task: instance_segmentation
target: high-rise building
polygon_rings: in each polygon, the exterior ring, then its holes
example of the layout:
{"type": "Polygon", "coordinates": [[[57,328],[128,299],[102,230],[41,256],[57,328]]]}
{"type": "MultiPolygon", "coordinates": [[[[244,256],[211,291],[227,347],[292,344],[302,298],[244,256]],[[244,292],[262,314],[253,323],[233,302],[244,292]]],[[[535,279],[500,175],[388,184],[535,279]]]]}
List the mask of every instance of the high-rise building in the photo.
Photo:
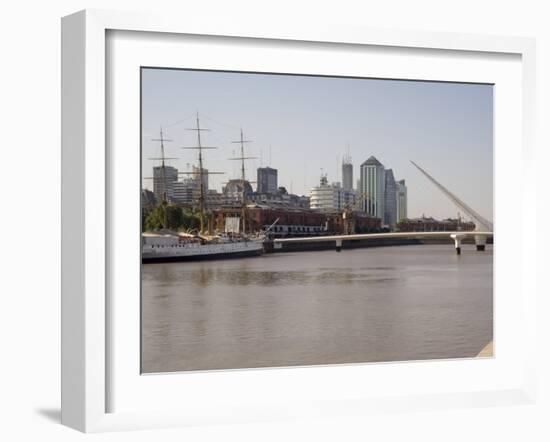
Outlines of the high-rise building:
{"type": "MultiPolygon", "coordinates": [[[[208,169],[202,168],[202,172],[203,192],[206,194],[209,188],[208,169]]],[[[200,191],[199,185],[201,172],[199,167],[197,166],[193,166],[192,169],[193,174],[193,178],[196,182],[197,187],[200,191]]]]}
{"type": "Polygon", "coordinates": [[[153,192],[158,202],[166,201],[171,202],[174,196],[174,184],[177,180],[178,174],[178,170],[171,166],[157,166],[153,168],[153,192]]]}
{"type": "Polygon", "coordinates": [[[351,158],[349,156],[344,159],[342,166],[342,173],[343,189],[347,192],[351,192],[353,189],[353,166],[351,162],[351,158]]]}
{"type": "Polygon", "coordinates": [[[141,206],[144,207],[154,207],[157,203],[157,201],[153,192],[152,192],[148,189],[142,189],[141,194],[141,206]]]}
{"type": "Polygon", "coordinates": [[[392,229],[394,229],[397,222],[397,186],[392,169],[387,169],[385,172],[385,207],[384,224],[388,225],[392,229]]]}
{"type": "Polygon", "coordinates": [[[198,200],[198,195],[199,191],[197,187],[199,182],[193,178],[187,178],[182,181],[178,181],[174,183],[174,187],[173,198],[174,202],[179,204],[192,205],[194,201],[198,200]]]}
{"type": "Polygon", "coordinates": [[[397,204],[397,223],[407,218],[407,188],[405,184],[405,180],[401,180],[397,182],[396,198],[397,204]]]}
{"type": "Polygon", "coordinates": [[[269,167],[257,168],[257,192],[262,193],[273,194],[277,192],[278,188],[278,170],[269,167]]]}
{"type": "Polygon", "coordinates": [[[329,184],[326,175],[321,176],[320,185],[311,189],[310,194],[310,208],[314,210],[325,211],[338,211],[342,209],[344,204],[343,195],[343,190],[339,183],[335,183],[329,184]]]}
{"type": "Polygon", "coordinates": [[[361,200],[361,206],[363,211],[370,215],[384,220],[385,212],[385,168],[373,155],[360,165],[360,184],[359,193],[361,200]]]}

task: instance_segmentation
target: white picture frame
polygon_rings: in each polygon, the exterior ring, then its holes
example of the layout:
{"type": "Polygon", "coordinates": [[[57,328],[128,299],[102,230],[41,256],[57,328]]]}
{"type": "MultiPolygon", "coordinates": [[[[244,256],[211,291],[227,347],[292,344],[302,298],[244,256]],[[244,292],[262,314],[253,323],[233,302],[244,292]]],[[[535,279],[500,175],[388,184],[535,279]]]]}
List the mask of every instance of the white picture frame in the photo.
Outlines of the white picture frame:
{"type": "MultiPolygon", "coordinates": [[[[521,119],[515,125],[521,127],[520,146],[523,171],[531,170],[535,153],[534,146],[535,48],[533,39],[524,38],[348,28],[344,26],[325,26],[309,24],[299,29],[280,23],[270,26],[263,23],[219,23],[197,20],[181,23],[180,18],[106,11],[87,10],[63,18],[62,25],[62,358],[62,424],[87,432],[225,422],[235,422],[326,415],[368,413],[374,410],[392,411],[510,404],[533,403],[536,391],[535,372],[535,327],[536,307],[535,265],[525,265],[527,255],[533,260],[535,244],[523,242],[518,249],[522,260],[519,304],[523,313],[520,319],[523,352],[518,362],[521,367],[521,380],[485,390],[464,384],[461,391],[447,392],[432,391],[421,394],[390,392],[372,397],[359,394],[354,398],[329,388],[326,396],[318,395],[310,401],[280,398],[254,403],[254,398],[228,413],[222,412],[227,403],[207,407],[208,401],[215,402],[215,397],[202,398],[205,406],[192,413],[184,407],[163,410],[159,405],[154,412],[142,409],[131,411],[113,409],[108,399],[113,386],[111,374],[114,357],[109,337],[115,318],[109,298],[111,284],[109,244],[114,230],[108,228],[110,213],[110,170],[106,122],[110,112],[108,108],[109,79],[106,75],[108,49],[107,32],[150,32],[168,36],[187,35],[277,41],[290,45],[303,42],[355,47],[367,46],[382,48],[424,49],[474,54],[481,59],[488,54],[509,54],[521,59],[521,119]]],[[[242,371],[232,375],[253,389],[270,378],[299,375],[301,369],[279,370],[275,374],[274,370],[242,371]]],[[[535,219],[536,193],[528,189],[519,189],[522,209],[520,231],[525,228],[524,220],[535,219]]],[[[361,375],[362,366],[345,367],[322,367],[326,376],[361,375]]],[[[210,382],[215,373],[194,374],[193,382],[210,382]]],[[[376,371],[393,371],[392,365],[381,364],[376,371]]],[[[424,364],[416,364],[415,371],[424,371],[424,364]]],[[[505,240],[505,229],[495,233],[505,240]]]]}

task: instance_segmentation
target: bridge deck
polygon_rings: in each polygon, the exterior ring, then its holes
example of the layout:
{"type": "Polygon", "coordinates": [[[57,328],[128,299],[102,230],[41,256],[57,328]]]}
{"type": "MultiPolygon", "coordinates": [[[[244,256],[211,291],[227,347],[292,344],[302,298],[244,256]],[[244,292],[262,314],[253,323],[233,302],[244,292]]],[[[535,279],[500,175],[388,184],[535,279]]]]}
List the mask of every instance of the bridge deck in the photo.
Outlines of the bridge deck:
{"type": "Polygon", "coordinates": [[[484,236],[488,237],[493,236],[493,232],[487,231],[444,231],[440,232],[404,232],[382,233],[362,234],[340,235],[291,238],[278,238],[273,240],[274,243],[308,242],[320,242],[335,241],[380,239],[391,238],[440,238],[451,237],[451,235],[457,235],[464,238],[467,237],[484,236]]]}

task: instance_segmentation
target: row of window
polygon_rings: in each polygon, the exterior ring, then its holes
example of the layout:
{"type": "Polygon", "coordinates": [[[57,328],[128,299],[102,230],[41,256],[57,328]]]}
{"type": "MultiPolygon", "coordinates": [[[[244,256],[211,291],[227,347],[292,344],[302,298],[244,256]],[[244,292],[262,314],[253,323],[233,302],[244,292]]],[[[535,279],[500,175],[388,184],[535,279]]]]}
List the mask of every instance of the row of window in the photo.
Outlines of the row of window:
{"type": "Polygon", "coordinates": [[[315,227],[307,226],[275,226],[271,229],[275,232],[301,232],[305,233],[314,232],[320,232],[323,228],[319,226],[313,226],[315,227]]]}
{"type": "Polygon", "coordinates": [[[151,245],[151,248],[169,248],[167,247],[174,248],[181,248],[185,246],[182,244],[173,245],[175,244],[172,245],[155,245],[151,245]]]}

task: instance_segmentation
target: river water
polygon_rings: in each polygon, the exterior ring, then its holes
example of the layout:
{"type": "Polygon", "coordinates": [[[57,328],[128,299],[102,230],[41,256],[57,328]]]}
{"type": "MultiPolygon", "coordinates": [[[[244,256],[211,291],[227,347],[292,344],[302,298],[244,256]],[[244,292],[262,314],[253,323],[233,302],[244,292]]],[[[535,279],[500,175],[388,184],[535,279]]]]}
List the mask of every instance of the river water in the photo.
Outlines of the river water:
{"type": "Polygon", "coordinates": [[[473,245],[463,247],[462,255],[457,256],[452,245],[417,245],[347,250],[283,253],[231,260],[153,264],[142,265],[142,372],[146,373],[218,369],[455,358],[476,356],[493,337],[493,255],[491,246],[484,252],[476,252],[473,245]]]}

